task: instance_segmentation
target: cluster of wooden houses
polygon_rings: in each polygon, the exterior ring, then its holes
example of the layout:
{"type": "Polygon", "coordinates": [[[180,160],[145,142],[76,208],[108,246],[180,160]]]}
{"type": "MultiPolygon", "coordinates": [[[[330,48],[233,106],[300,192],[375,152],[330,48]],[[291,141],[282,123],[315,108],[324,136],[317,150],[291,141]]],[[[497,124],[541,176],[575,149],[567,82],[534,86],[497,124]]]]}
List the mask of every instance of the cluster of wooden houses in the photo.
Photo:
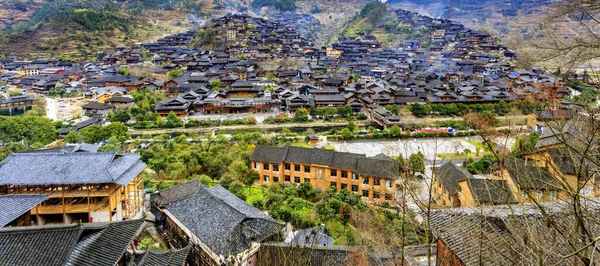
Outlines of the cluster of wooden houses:
{"type": "Polygon", "coordinates": [[[0,70],[5,73],[0,80],[23,89],[44,93],[55,87],[63,87],[69,90],[84,90],[89,100],[101,103],[88,106],[102,108],[98,110],[85,110],[89,113],[114,109],[100,104],[110,97],[126,97],[127,92],[145,87],[165,91],[169,99],[157,104],[156,111],[165,117],[171,111],[183,117],[192,111],[199,114],[293,111],[299,108],[350,105],[356,111],[369,111],[378,122],[385,125],[399,124],[400,117],[383,110],[386,105],[473,103],[493,103],[521,100],[552,101],[569,95],[569,90],[563,86],[562,79],[551,75],[540,69],[531,71],[515,70],[509,62],[516,56],[488,33],[469,29],[458,23],[443,19],[436,19],[403,10],[396,10],[398,24],[405,27],[426,28],[431,38],[430,44],[414,40],[405,40],[400,47],[385,50],[373,35],[360,33],[353,37],[342,37],[329,47],[316,47],[296,29],[302,25],[288,16],[277,16],[271,19],[257,18],[242,14],[230,15],[211,20],[206,27],[164,37],[154,42],[127,47],[121,46],[105,51],[101,63],[91,63],[75,66],[55,60],[35,60],[21,63],[11,59],[0,59],[0,70]],[[118,73],[119,67],[142,67],[139,62],[154,62],[151,71],[164,73],[176,69],[184,70],[183,74],[172,80],[160,81],[134,76],[125,76],[118,73]],[[194,48],[200,31],[213,31],[210,50],[194,48]],[[24,68],[36,68],[39,72],[25,72],[24,68]]]}

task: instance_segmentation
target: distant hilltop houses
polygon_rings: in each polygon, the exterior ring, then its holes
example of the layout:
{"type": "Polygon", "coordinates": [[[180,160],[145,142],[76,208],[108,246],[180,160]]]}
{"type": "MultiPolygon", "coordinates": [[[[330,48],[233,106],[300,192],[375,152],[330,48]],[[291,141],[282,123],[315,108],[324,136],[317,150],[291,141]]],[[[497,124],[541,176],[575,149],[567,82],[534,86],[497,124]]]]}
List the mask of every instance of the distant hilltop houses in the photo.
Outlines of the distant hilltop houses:
{"type": "MultiPolygon", "coordinates": [[[[241,14],[228,15],[210,20],[205,26],[164,37],[154,42],[116,47],[103,51],[99,62],[74,64],[55,60],[18,61],[11,58],[0,59],[0,81],[24,90],[44,94],[57,86],[70,91],[83,91],[87,102],[98,102],[84,106],[84,114],[105,114],[111,111],[129,107],[132,103],[120,99],[128,98],[131,91],[147,88],[164,91],[168,98],[156,104],[155,111],[164,118],[172,112],[181,117],[191,114],[223,114],[236,113],[295,112],[298,108],[351,106],[354,112],[364,111],[383,127],[399,124],[400,117],[384,109],[386,105],[434,104],[479,104],[534,100],[540,102],[555,102],[572,93],[563,83],[563,78],[554,76],[542,69],[522,70],[513,68],[512,61],[518,56],[489,33],[470,29],[459,23],[444,19],[437,19],[404,10],[394,12],[401,26],[427,29],[431,41],[405,39],[399,46],[384,48],[374,35],[360,32],[353,36],[342,36],[329,47],[317,47],[300,33],[311,19],[301,15],[283,14],[267,19],[241,14]],[[141,68],[161,75],[174,70],[181,71],[176,78],[165,80],[154,80],[148,77],[118,74],[119,68],[141,68]],[[214,31],[201,36],[200,31],[214,31]]],[[[52,117],[69,117],[69,115],[55,115],[52,117]]],[[[573,78],[585,78],[571,73],[573,78]]]]}

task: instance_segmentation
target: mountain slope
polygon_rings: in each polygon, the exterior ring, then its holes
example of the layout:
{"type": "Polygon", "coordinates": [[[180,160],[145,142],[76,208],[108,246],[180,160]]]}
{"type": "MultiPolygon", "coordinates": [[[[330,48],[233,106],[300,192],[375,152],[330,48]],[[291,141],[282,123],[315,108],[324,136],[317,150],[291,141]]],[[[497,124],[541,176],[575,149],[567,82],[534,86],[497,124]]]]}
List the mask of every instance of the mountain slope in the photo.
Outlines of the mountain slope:
{"type": "MultiPolygon", "coordinates": [[[[0,51],[6,55],[28,58],[35,57],[60,57],[66,60],[96,60],[97,51],[123,44],[130,44],[155,40],[165,35],[191,27],[187,19],[191,12],[212,10],[212,6],[203,7],[205,2],[193,0],[169,0],[165,1],[151,0],[131,0],[127,1],[95,0],[75,0],[35,1],[27,0],[25,10],[14,12],[14,16],[20,17],[18,21],[14,19],[2,32],[0,40],[0,51]]],[[[5,7],[16,7],[14,3],[1,2],[0,6],[5,7]]],[[[8,0],[12,1],[25,1],[23,0],[8,0]]]]}

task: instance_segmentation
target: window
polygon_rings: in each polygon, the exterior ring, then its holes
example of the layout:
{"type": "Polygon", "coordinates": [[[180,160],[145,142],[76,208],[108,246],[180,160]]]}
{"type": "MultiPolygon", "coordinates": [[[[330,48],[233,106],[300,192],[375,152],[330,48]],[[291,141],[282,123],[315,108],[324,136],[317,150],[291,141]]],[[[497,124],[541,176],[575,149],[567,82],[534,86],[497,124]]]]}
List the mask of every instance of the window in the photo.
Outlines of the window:
{"type": "Polygon", "coordinates": [[[269,164],[268,163],[264,163],[263,165],[263,169],[265,170],[269,170],[269,164]]]}
{"type": "Polygon", "coordinates": [[[294,171],[300,171],[300,165],[294,165],[294,171]]]}
{"type": "Polygon", "coordinates": [[[354,180],[358,180],[358,174],[356,173],[352,173],[352,179],[354,180]]]}
{"type": "Polygon", "coordinates": [[[374,178],[374,184],[372,185],[376,186],[380,186],[380,179],[378,178],[374,178]]]}
{"type": "Polygon", "coordinates": [[[294,182],[296,183],[300,183],[300,177],[294,177],[294,182]]]}
{"type": "Polygon", "coordinates": [[[347,184],[341,184],[341,189],[343,190],[347,190],[347,184]]]}
{"type": "Polygon", "coordinates": [[[351,191],[354,192],[358,192],[358,186],[356,185],[352,185],[351,187],[351,191]]]}
{"type": "Polygon", "coordinates": [[[265,182],[269,182],[269,176],[265,175],[264,177],[263,175],[263,178],[265,182]]]}
{"type": "Polygon", "coordinates": [[[550,191],[550,200],[556,200],[558,199],[557,195],[558,197],[558,192],[556,191],[550,191]]]}
{"type": "Polygon", "coordinates": [[[330,182],[330,187],[338,188],[337,187],[337,183],[335,182],[330,182]]]}
{"type": "Polygon", "coordinates": [[[386,187],[388,188],[392,188],[392,181],[390,180],[386,180],[385,183],[386,183],[386,187]]]}
{"type": "Polygon", "coordinates": [[[310,173],[310,166],[304,166],[304,172],[306,173],[310,173]]]}
{"type": "Polygon", "coordinates": [[[343,178],[347,178],[348,176],[348,172],[346,171],[342,171],[341,174],[342,179],[343,178]]]}
{"type": "Polygon", "coordinates": [[[310,183],[310,178],[304,178],[304,183],[310,183]]]}
{"type": "Polygon", "coordinates": [[[363,190],[362,192],[362,196],[365,197],[369,197],[369,191],[367,190],[363,190]]]}
{"type": "Polygon", "coordinates": [[[543,191],[536,191],[536,199],[538,199],[538,200],[543,198],[543,191]]]}
{"type": "Polygon", "coordinates": [[[526,191],[525,190],[521,190],[520,193],[521,198],[526,199],[528,198],[528,195],[526,191]]]}
{"type": "Polygon", "coordinates": [[[254,167],[255,169],[259,169],[260,167],[260,166],[259,162],[254,162],[254,167]]]}
{"type": "Polygon", "coordinates": [[[380,193],[378,192],[374,192],[373,194],[373,198],[376,199],[380,199],[380,193]]]}
{"type": "Polygon", "coordinates": [[[279,182],[279,177],[274,176],[273,178],[273,182],[279,182]]]}
{"type": "Polygon", "coordinates": [[[368,185],[369,183],[369,178],[365,177],[362,179],[362,184],[364,184],[368,185]]]}
{"type": "Polygon", "coordinates": [[[289,175],[287,175],[284,177],[284,181],[286,182],[290,182],[291,179],[289,175]]]}
{"type": "Polygon", "coordinates": [[[278,167],[279,166],[274,164],[273,167],[273,171],[279,171],[278,167]]]}
{"type": "Polygon", "coordinates": [[[330,170],[330,176],[333,177],[337,177],[337,170],[330,170]]]}
{"type": "Polygon", "coordinates": [[[284,169],[286,170],[290,170],[291,169],[291,165],[287,163],[285,164],[284,165],[284,169]]]}
{"type": "Polygon", "coordinates": [[[386,193],[385,196],[385,200],[392,200],[392,194],[386,193]]]}

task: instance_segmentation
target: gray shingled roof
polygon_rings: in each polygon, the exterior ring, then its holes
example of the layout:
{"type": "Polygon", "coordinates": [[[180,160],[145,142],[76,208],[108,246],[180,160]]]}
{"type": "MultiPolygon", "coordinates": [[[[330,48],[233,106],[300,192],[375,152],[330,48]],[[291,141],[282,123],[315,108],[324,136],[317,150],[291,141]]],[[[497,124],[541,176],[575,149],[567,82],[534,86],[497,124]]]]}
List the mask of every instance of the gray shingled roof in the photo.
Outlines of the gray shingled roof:
{"type": "Polygon", "coordinates": [[[20,216],[26,213],[39,204],[48,198],[48,195],[19,195],[6,195],[0,196],[0,227],[3,227],[20,216]]]}
{"type": "Polygon", "coordinates": [[[548,189],[553,190],[562,189],[560,182],[552,175],[548,169],[535,166],[526,165],[524,160],[510,157],[505,160],[505,166],[509,174],[520,189],[530,189],[543,190],[548,189]]]}
{"type": "Polygon", "coordinates": [[[159,206],[167,204],[174,201],[189,197],[189,196],[193,195],[201,189],[202,185],[198,179],[193,179],[195,180],[188,181],[171,187],[160,191],[152,195],[151,199],[153,203],[159,206]]]}
{"type": "Polygon", "coordinates": [[[65,266],[114,266],[125,252],[127,248],[134,239],[141,232],[144,220],[131,220],[129,221],[124,221],[108,223],[98,223],[84,224],[83,227],[84,230],[79,241],[75,247],[68,261],[65,266]]]}
{"type": "Polygon", "coordinates": [[[80,225],[79,224],[4,228],[0,229],[0,265],[17,265],[54,266],[58,265],[95,266],[114,266],[125,253],[132,240],[140,231],[144,220],[133,220],[108,223],[95,223],[80,225]]]}
{"type": "Polygon", "coordinates": [[[213,188],[201,186],[195,194],[180,200],[173,201],[165,207],[171,213],[184,225],[189,229],[217,254],[226,256],[236,254],[248,248],[253,241],[260,242],[278,233],[283,226],[268,215],[251,206],[219,185],[213,188]]]}
{"type": "MultiPolygon", "coordinates": [[[[528,265],[541,259],[545,265],[578,265],[581,261],[577,258],[563,260],[572,251],[564,238],[555,236],[560,234],[577,235],[579,228],[573,225],[575,221],[568,200],[555,202],[541,203],[541,207],[534,203],[526,204],[487,206],[468,208],[455,208],[439,210],[432,210],[429,218],[434,237],[441,238],[452,251],[467,265],[528,265]],[[544,208],[544,215],[539,209],[544,208]],[[561,234],[556,230],[561,227],[561,234]]],[[[600,230],[593,220],[600,210],[598,204],[593,200],[583,200],[586,211],[584,221],[586,228],[597,235],[600,230]]],[[[598,263],[597,259],[592,264],[598,263]]]]}
{"type": "Polygon", "coordinates": [[[186,260],[190,250],[192,246],[189,246],[181,249],[159,250],[148,250],[142,253],[138,253],[134,254],[134,262],[129,264],[131,266],[164,266],[162,265],[171,266],[183,266],[186,260]]]}
{"type": "Polygon", "coordinates": [[[285,158],[287,152],[287,148],[285,147],[262,146],[257,146],[254,151],[251,157],[251,161],[259,161],[263,162],[276,163],[278,164],[283,162],[285,158]]]}
{"type": "Polygon", "coordinates": [[[299,147],[289,147],[286,154],[285,159],[286,162],[292,162],[306,164],[310,164],[311,162],[312,149],[303,148],[299,147]]]}
{"type": "Polygon", "coordinates": [[[358,158],[358,174],[363,176],[382,177],[391,177],[395,178],[398,177],[399,171],[398,165],[395,161],[391,160],[385,160],[370,158],[358,158]]]}
{"type": "Polygon", "coordinates": [[[126,154],[122,155],[114,153],[87,153],[13,153],[0,164],[0,185],[40,185],[63,184],[79,184],[86,183],[90,184],[111,183],[122,185],[126,185],[134,178],[145,169],[146,165],[141,161],[139,154],[126,154]]]}
{"type": "Polygon", "coordinates": [[[2,265],[24,265],[49,266],[64,265],[69,257],[73,248],[76,244],[82,230],[78,225],[62,225],[58,226],[22,227],[6,228],[0,229],[0,260],[2,265]]]}
{"type": "Polygon", "coordinates": [[[441,182],[446,190],[451,194],[455,194],[460,190],[459,181],[472,178],[472,176],[469,172],[452,162],[448,162],[443,165],[439,167],[434,169],[435,177],[437,179],[441,182]]]}
{"type": "Polygon", "coordinates": [[[466,180],[467,181],[472,194],[475,200],[481,204],[487,203],[500,204],[512,204],[517,202],[513,195],[511,190],[506,180],[501,180],[483,179],[471,178],[466,180]]]}
{"type": "Polygon", "coordinates": [[[556,165],[563,174],[577,175],[579,171],[582,177],[589,177],[598,170],[598,165],[587,158],[584,158],[580,155],[576,151],[566,147],[562,147],[558,148],[551,148],[547,149],[547,151],[555,165],[556,165]]]}

